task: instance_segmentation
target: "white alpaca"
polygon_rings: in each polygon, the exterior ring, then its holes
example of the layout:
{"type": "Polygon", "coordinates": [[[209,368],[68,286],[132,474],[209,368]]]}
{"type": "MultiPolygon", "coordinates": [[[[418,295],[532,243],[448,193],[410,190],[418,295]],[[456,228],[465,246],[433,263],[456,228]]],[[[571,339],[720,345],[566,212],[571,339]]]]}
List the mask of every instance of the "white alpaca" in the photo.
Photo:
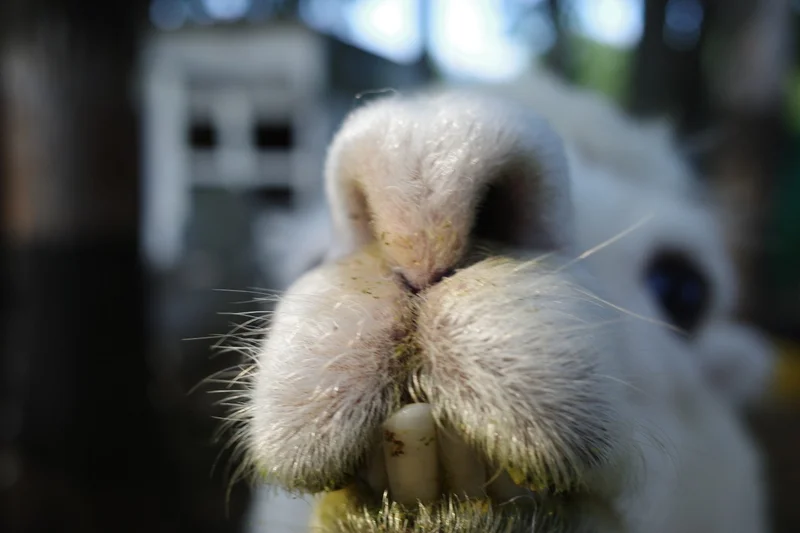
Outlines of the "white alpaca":
{"type": "Polygon", "coordinates": [[[326,169],[327,189],[334,227],[328,262],[298,279],[284,295],[256,360],[241,416],[245,426],[243,445],[256,473],[283,490],[257,502],[250,531],[406,532],[499,532],[762,533],[767,531],[759,456],[738,418],[740,407],[760,394],[771,372],[771,352],[758,334],[734,319],[736,280],[715,211],[679,157],[665,128],[634,123],[602,99],[538,74],[513,86],[483,90],[439,89],[415,95],[387,97],[357,110],[347,119],[331,145],[326,169]],[[328,495],[294,500],[288,493],[328,495]]]}

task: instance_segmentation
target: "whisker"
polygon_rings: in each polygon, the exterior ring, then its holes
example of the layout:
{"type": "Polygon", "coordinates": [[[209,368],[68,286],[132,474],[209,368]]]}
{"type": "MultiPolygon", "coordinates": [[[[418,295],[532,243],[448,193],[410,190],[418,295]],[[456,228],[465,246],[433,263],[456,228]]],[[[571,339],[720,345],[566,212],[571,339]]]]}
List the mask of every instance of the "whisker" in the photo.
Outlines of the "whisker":
{"type": "Polygon", "coordinates": [[[188,390],[186,394],[187,396],[192,394],[204,385],[212,383],[234,383],[241,378],[242,375],[248,372],[251,372],[255,365],[248,365],[243,368],[242,365],[236,365],[217,371],[202,379],[188,390]],[[230,380],[223,380],[219,379],[222,374],[234,372],[232,371],[239,371],[236,377],[235,377],[230,380]]]}
{"type": "Polygon", "coordinates": [[[532,259],[524,261],[523,263],[513,269],[512,272],[516,273],[523,269],[531,267],[536,265],[542,262],[555,255],[557,253],[554,251],[549,251],[551,252],[546,252],[532,259]]]}
{"type": "Polygon", "coordinates": [[[603,328],[603,327],[621,323],[626,321],[626,318],[622,317],[623,318],[618,318],[593,322],[573,326],[558,328],[553,331],[556,335],[561,335],[569,333],[574,333],[590,331],[603,328]]]}
{"type": "Polygon", "coordinates": [[[639,314],[624,308],[586,290],[576,287],[576,291],[590,298],[632,317],[654,325],[660,326],[680,334],[686,335],[686,332],[682,329],[670,323],[664,321],[639,314]]]}
{"type": "Polygon", "coordinates": [[[249,294],[261,296],[270,296],[280,294],[281,291],[276,289],[249,288],[245,289],[233,289],[217,288],[212,290],[216,292],[227,292],[234,293],[249,294]]]}
{"type": "Polygon", "coordinates": [[[496,470],[495,474],[484,483],[483,488],[485,489],[494,482],[503,474],[504,470],[501,466],[496,470]]]}
{"type": "Polygon", "coordinates": [[[644,390],[630,382],[617,377],[605,374],[598,374],[597,377],[609,380],[620,384],[626,387],[651,399],[654,399],[654,396],[650,395],[644,390]]]}
{"type": "Polygon", "coordinates": [[[604,249],[633,232],[642,227],[655,217],[655,213],[651,213],[621,232],[614,236],[584,252],[577,257],[558,268],[554,272],[559,273],[579,262],[604,249]]]}

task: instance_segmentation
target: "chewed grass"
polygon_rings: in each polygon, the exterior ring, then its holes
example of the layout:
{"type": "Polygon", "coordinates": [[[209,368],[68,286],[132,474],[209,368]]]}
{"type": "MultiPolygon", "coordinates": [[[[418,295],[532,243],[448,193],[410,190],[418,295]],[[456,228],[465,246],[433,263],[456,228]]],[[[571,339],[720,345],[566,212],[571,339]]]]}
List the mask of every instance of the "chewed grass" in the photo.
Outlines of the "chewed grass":
{"type": "Polygon", "coordinates": [[[512,503],[501,505],[494,504],[487,500],[460,500],[454,496],[430,506],[420,505],[416,508],[411,509],[391,501],[386,495],[380,503],[374,506],[359,504],[353,496],[344,491],[326,495],[318,505],[311,531],[318,533],[379,533],[394,532],[417,533],[531,533],[535,531],[545,533],[565,533],[572,531],[561,519],[557,508],[550,506],[536,506],[530,502],[524,504],[512,503]]]}

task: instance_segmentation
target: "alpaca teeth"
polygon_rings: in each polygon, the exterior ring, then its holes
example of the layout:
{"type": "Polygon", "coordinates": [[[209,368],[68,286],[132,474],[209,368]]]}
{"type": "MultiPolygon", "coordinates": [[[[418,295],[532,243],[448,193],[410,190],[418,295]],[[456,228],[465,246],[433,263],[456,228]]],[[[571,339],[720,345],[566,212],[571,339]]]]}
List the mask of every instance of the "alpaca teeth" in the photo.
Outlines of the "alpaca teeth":
{"type": "Polygon", "coordinates": [[[462,439],[446,429],[439,428],[439,454],[445,478],[445,484],[449,491],[460,497],[473,498],[482,498],[486,496],[485,490],[486,482],[486,470],[481,460],[474,450],[462,439]]]}
{"type": "Polygon", "coordinates": [[[442,493],[442,485],[440,477],[436,427],[429,404],[418,403],[406,405],[390,417],[384,424],[384,432],[383,446],[388,482],[391,498],[402,505],[413,506],[420,502],[427,505],[438,500],[442,493]]]}
{"type": "Polygon", "coordinates": [[[382,442],[377,445],[368,461],[362,478],[374,493],[380,495],[387,491],[392,500],[404,506],[415,506],[419,503],[430,504],[440,500],[446,492],[459,498],[484,499],[488,496],[494,501],[503,503],[522,497],[530,497],[532,493],[528,489],[518,486],[506,470],[498,472],[489,470],[479,454],[454,432],[446,428],[438,427],[433,418],[431,405],[422,402],[404,406],[390,417],[383,425],[382,442]]]}
{"type": "Polygon", "coordinates": [[[368,461],[364,479],[375,494],[381,495],[388,490],[389,486],[388,476],[384,451],[384,446],[379,439],[368,461]]]}

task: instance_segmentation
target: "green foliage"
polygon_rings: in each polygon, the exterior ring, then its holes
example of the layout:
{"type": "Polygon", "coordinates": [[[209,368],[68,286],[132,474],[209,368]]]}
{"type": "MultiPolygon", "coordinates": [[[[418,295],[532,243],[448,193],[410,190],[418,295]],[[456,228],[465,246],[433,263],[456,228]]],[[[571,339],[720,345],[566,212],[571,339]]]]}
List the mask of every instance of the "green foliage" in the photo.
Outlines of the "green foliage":
{"type": "Polygon", "coordinates": [[[800,132],[800,70],[794,70],[791,75],[787,77],[786,103],[787,123],[793,132],[800,132]]]}
{"type": "Polygon", "coordinates": [[[769,239],[767,246],[770,262],[768,279],[774,287],[779,288],[800,284],[800,133],[796,123],[791,147],[787,152],[783,170],[777,181],[772,201],[772,209],[767,232],[769,239]]]}
{"type": "Polygon", "coordinates": [[[624,103],[628,90],[630,65],[632,56],[632,51],[613,47],[574,35],[570,35],[570,51],[573,56],[574,76],[573,81],[578,84],[605,94],[617,102],[624,103]]]}
{"type": "Polygon", "coordinates": [[[800,284],[800,70],[793,72],[787,81],[786,116],[786,123],[790,131],[791,139],[788,149],[784,153],[784,160],[773,193],[766,234],[768,239],[766,243],[767,259],[767,275],[765,281],[770,289],[780,294],[800,284]]]}

